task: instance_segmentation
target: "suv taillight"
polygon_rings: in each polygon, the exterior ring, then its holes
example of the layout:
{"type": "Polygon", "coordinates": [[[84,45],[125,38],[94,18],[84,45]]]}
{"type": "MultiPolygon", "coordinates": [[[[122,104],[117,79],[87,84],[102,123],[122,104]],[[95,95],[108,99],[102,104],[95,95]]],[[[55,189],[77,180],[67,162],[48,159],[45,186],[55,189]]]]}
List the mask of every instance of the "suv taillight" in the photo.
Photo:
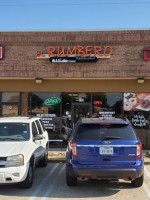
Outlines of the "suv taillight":
{"type": "Polygon", "coordinates": [[[136,144],[136,157],[140,157],[142,153],[142,144],[143,143],[139,142],[137,143],[136,144]]]}
{"type": "Polygon", "coordinates": [[[77,156],[77,150],[76,143],[74,142],[70,142],[69,147],[70,145],[71,152],[73,156],[77,156]]]}

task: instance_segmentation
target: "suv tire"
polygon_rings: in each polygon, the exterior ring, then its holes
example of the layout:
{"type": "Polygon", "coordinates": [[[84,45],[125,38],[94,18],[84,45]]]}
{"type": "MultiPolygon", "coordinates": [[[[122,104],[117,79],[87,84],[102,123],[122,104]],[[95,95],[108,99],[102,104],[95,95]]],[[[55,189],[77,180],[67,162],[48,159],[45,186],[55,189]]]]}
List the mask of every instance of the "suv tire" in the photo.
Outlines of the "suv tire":
{"type": "Polygon", "coordinates": [[[69,186],[76,186],[77,184],[77,177],[74,177],[70,176],[66,171],[66,184],[69,186]]]}
{"type": "Polygon", "coordinates": [[[39,161],[39,166],[42,167],[46,167],[48,162],[48,154],[45,154],[43,158],[39,161]]]}
{"type": "Polygon", "coordinates": [[[143,184],[144,176],[142,175],[141,177],[137,178],[133,181],[132,180],[132,185],[136,187],[141,187],[143,184]]]}
{"type": "Polygon", "coordinates": [[[19,183],[19,186],[23,188],[31,188],[31,187],[33,183],[33,174],[34,170],[33,169],[33,165],[30,163],[28,171],[27,176],[25,180],[19,183]]]}

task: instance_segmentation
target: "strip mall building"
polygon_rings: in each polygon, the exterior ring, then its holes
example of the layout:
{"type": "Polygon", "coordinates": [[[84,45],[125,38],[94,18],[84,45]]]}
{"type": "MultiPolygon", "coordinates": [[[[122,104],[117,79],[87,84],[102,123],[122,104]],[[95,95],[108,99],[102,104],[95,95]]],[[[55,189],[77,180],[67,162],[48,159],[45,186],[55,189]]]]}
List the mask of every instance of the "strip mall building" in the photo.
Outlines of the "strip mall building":
{"type": "Polygon", "coordinates": [[[97,30],[95,31],[11,31],[4,31],[0,32],[0,116],[23,115],[33,115],[41,117],[45,126],[49,133],[49,138],[62,138],[80,117],[121,116],[126,116],[132,123],[144,146],[150,148],[150,30],[97,30]]]}

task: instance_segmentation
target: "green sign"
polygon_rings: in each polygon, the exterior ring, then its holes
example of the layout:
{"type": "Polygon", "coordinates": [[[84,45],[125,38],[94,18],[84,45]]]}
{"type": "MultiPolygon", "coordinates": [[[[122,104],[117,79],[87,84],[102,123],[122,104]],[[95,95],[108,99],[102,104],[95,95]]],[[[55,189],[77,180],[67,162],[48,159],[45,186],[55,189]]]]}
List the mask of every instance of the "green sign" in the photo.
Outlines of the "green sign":
{"type": "Polygon", "coordinates": [[[46,105],[56,105],[60,103],[61,101],[61,99],[57,97],[52,97],[50,98],[45,100],[44,103],[46,105]]]}

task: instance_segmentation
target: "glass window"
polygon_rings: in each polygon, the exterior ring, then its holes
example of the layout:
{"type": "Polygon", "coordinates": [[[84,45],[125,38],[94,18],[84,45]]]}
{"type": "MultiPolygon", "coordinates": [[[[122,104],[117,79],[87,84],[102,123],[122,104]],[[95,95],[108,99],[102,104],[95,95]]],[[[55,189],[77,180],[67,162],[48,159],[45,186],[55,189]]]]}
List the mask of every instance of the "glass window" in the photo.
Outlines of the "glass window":
{"type": "Polygon", "coordinates": [[[19,102],[20,100],[20,93],[18,92],[2,92],[2,102],[19,102]]]}
{"type": "Polygon", "coordinates": [[[36,122],[39,132],[39,134],[42,134],[42,130],[40,124],[38,120],[36,120],[36,122]]]}
{"type": "Polygon", "coordinates": [[[80,125],[77,131],[77,138],[80,140],[103,140],[107,139],[114,140],[136,140],[136,136],[133,130],[129,125],[121,124],[102,125],[98,124],[83,124],[85,125],[80,125]]]}
{"type": "Polygon", "coordinates": [[[2,116],[17,116],[19,111],[18,105],[12,104],[9,105],[9,104],[4,105],[3,103],[2,108],[2,116]]]}
{"type": "Polygon", "coordinates": [[[92,116],[95,117],[99,117],[104,116],[108,117],[115,116],[121,116],[122,108],[122,93],[93,93],[92,96],[92,101],[93,109],[92,116]]]}
{"type": "Polygon", "coordinates": [[[85,102],[91,102],[91,93],[75,93],[71,94],[73,95],[73,102],[82,102],[80,103],[85,102]]]}
{"type": "Polygon", "coordinates": [[[18,141],[25,140],[29,139],[29,125],[26,123],[0,123],[0,140],[6,140],[4,141],[8,140],[9,141],[14,140],[18,141]]]}
{"type": "Polygon", "coordinates": [[[38,135],[38,132],[34,122],[32,122],[32,133],[34,138],[36,135],[38,135]]]}
{"type": "MultiPolygon", "coordinates": [[[[68,93],[62,93],[62,126],[71,128],[71,106],[72,98],[72,94],[68,93]]],[[[66,129],[63,128],[61,132],[64,132],[62,131],[66,129]]]]}
{"type": "Polygon", "coordinates": [[[60,133],[61,121],[60,113],[61,97],[61,93],[57,93],[53,92],[54,93],[31,93],[30,100],[31,111],[31,115],[34,115],[40,117],[43,123],[49,134],[49,136],[55,134],[55,135],[60,133]]]}

